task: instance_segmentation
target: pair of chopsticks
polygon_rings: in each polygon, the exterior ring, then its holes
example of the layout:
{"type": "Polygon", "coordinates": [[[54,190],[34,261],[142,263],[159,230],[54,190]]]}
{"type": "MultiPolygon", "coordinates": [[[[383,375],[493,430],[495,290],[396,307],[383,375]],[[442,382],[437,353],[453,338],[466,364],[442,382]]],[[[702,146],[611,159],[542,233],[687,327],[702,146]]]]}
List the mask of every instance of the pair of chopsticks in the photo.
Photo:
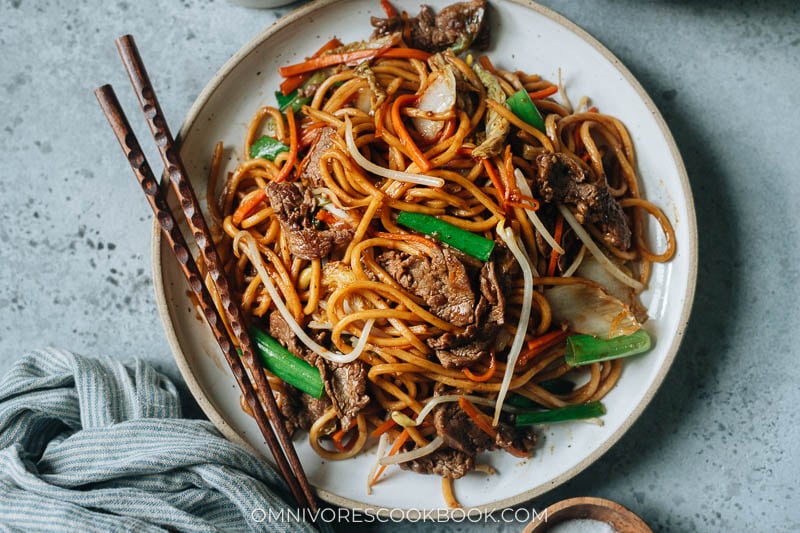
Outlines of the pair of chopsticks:
{"type": "Polygon", "coordinates": [[[95,94],[147,198],[165,237],[202,309],[205,318],[215,337],[267,443],[280,471],[299,507],[317,515],[317,505],[314,495],[283,421],[268,381],[255,355],[239,306],[231,299],[231,290],[216,248],[181,159],[178,148],[167,124],[132,36],[126,35],[116,40],[116,45],[162,158],[169,181],[178,198],[185,217],[203,260],[215,285],[230,328],[242,351],[241,359],[204,283],[203,278],[167,203],[165,192],[154,176],[111,85],[106,85],[96,89],[95,94]]]}

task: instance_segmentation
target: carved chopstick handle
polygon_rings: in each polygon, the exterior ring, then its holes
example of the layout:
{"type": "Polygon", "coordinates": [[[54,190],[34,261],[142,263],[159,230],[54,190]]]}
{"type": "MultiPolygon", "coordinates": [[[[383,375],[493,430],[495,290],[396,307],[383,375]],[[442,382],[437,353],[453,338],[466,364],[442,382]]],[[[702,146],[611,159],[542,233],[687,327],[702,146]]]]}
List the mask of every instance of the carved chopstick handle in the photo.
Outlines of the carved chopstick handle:
{"type": "Polygon", "coordinates": [[[165,197],[149,165],[111,86],[106,85],[95,90],[95,94],[111,126],[150,205],[166,239],[202,309],[203,314],[215,337],[267,443],[275,458],[281,472],[293,494],[299,503],[305,500],[305,495],[284,455],[279,443],[261,406],[252,385],[211,297],[203,281],[201,274],[173,215],[165,197]]]}

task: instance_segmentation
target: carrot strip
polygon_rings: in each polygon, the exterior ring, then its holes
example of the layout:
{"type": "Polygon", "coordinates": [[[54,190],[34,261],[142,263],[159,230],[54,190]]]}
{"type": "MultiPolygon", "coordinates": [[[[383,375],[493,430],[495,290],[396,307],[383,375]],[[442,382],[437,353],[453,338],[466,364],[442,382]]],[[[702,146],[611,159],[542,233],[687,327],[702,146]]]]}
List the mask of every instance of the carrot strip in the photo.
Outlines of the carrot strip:
{"type": "Polygon", "coordinates": [[[353,420],[346,428],[342,428],[333,434],[332,437],[333,442],[337,449],[342,452],[346,452],[353,446],[354,442],[350,442],[346,445],[343,444],[342,441],[344,437],[348,432],[354,428],[356,424],[356,420],[353,420]]]}
{"type": "Polygon", "coordinates": [[[279,74],[286,78],[332,66],[356,62],[376,57],[388,51],[389,47],[360,50],[335,54],[324,55],[316,58],[312,58],[300,63],[281,67],[279,69],[279,74]]]}
{"type": "Polygon", "coordinates": [[[487,419],[488,417],[479,412],[475,406],[465,398],[461,396],[458,401],[459,405],[480,429],[486,433],[493,439],[495,439],[497,435],[497,431],[495,429],[487,419]]]}
{"type": "Polygon", "coordinates": [[[315,219],[326,223],[332,225],[338,222],[338,219],[330,212],[325,209],[321,209],[316,213],[315,219]]]}
{"type": "Polygon", "coordinates": [[[592,106],[586,111],[592,113],[596,113],[598,112],[598,108],[596,106],[592,106]]]}
{"type": "Polygon", "coordinates": [[[384,433],[391,429],[396,423],[390,416],[386,421],[385,421],[379,426],[371,433],[371,437],[380,437],[384,433]]]}
{"type": "Polygon", "coordinates": [[[528,93],[531,99],[540,99],[548,97],[558,92],[558,88],[555,84],[546,88],[542,89],[538,91],[528,93]]]}
{"type": "Polygon", "coordinates": [[[566,339],[569,334],[567,331],[559,330],[554,330],[528,342],[526,351],[520,354],[517,363],[518,368],[523,366],[534,357],[558,344],[566,339]]]}
{"type": "Polygon", "coordinates": [[[392,105],[391,116],[392,124],[402,144],[408,151],[411,158],[422,172],[427,171],[431,168],[431,165],[417,145],[414,142],[404,124],[401,117],[400,111],[402,106],[417,101],[417,96],[410,94],[398,96],[392,105]]]}
{"type": "Polygon", "coordinates": [[[418,59],[423,61],[427,61],[431,55],[430,53],[415,48],[401,47],[397,47],[395,48],[390,48],[381,54],[380,57],[389,58],[395,58],[418,59]]]}
{"type": "Polygon", "coordinates": [[[487,370],[484,374],[477,375],[472,373],[472,372],[468,367],[461,370],[470,380],[477,382],[485,382],[489,380],[495,373],[496,367],[496,359],[494,349],[490,353],[490,359],[489,366],[487,370]]]}
{"type": "Polygon", "coordinates": [[[380,2],[381,6],[389,19],[398,16],[397,12],[393,6],[392,6],[388,0],[381,0],[380,2]]]}
{"type": "Polygon", "coordinates": [[[456,122],[456,118],[451,118],[445,123],[445,127],[441,130],[434,142],[434,144],[445,140],[452,136],[455,131],[456,122]]]}
{"type": "MultiPolygon", "coordinates": [[[[391,456],[397,453],[405,443],[408,439],[410,435],[408,429],[403,429],[403,430],[395,441],[390,451],[386,456],[391,456]]],[[[370,485],[375,484],[385,470],[387,465],[381,465],[371,482],[370,485]]]]}
{"type": "Polygon", "coordinates": [[[431,247],[437,247],[437,245],[431,240],[419,235],[407,233],[399,234],[384,232],[375,232],[374,235],[376,237],[389,239],[393,240],[410,241],[416,242],[431,247]]]}
{"type": "Polygon", "coordinates": [[[237,208],[232,217],[232,224],[239,225],[244,218],[260,203],[266,199],[266,194],[262,188],[257,193],[246,198],[237,208]]]}
{"type": "MultiPolygon", "coordinates": [[[[551,249],[550,259],[547,272],[547,276],[550,277],[554,276],[558,258],[560,254],[555,249],[551,249]]],[[[554,241],[560,245],[562,237],[564,220],[563,216],[559,215],[556,224],[554,234],[554,241]]]]}
{"type": "Polygon", "coordinates": [[[505,197],[505,192],[503,184],[498,174],[493,166],[488,159],[482,159],[482,163],[488,174],[493,184],[497,190],[497,196],[499,201],[505,205],[506,202],[505,197]]]}
{"type": "Polygon", "coordinates": [[[430,54],[421,50],[410,48],[391,48],[391,46],[387,46],[382,48],[376,48],[324,55],[312,58],[297,64],[279,67],[279,74],[285,78],[289,78],[302,74],[315,71],[324,68],[341,64],[349,64],[383,56],[391,58],[411,58],[423,60],[427,60],[430,56],[430,54]]]}
{"type": "Polygon", "coordinates": [[[282,166],[278,175],[274,181],[279,182],[286,180],[286,179],[292,171],[297,160],[298,152],[298,140],[296,123],[294,113],[290,106],[286,111],[286,114],[290,136],[290,146],[289,157],[283,166],[282,166]]]}
{"type": "MultiPolygon", "coordinates": [[[[309,79],[312,73],[305,73],[285,79],[280,85],[280,89],[283,95],[287,96],[309,79]]],[[[343,45],[338,38],[333,38],[322,46],[322,47],[313,54],[310,59],[317,58],[326,52],[343,45]]]]}

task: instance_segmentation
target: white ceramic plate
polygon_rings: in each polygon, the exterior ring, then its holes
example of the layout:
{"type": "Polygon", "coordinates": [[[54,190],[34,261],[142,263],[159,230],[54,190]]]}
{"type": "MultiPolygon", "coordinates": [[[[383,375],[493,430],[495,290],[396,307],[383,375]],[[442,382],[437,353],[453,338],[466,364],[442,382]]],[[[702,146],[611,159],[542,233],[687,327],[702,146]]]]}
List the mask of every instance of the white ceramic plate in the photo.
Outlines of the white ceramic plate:
{"type": "MultiPolygon", "coordinates": [[[[655,105],[624,66],[605,48],[585,32],[562,17],[536,4],[491,0],[492,46],[488,53],[497,66],[539,73],[546,79],[556,80],[559,67],[573,101],[586,94],[601,111],[620,117],[630,130],[638,155],[638,167],[646,197],[663,209],[675,227],[679,251],[670,264],[654,266],[650,288],[642,295],[651,317],[646,326],[657,342],[651,352],[626,363],[621,380],[604,401],[608,409],[603,427],[582,423],[558,425],[546,429],[534,457],[523,461],[501,452],[486,457],[499,473],[493,477],[473,472],[455,483],[457,496],[465,507],[496,509],[519,503],[557,486],[587,467],[613,445],[638,417],[660,385],[676,353],[685,330],[694,293],[697,253],[695,215],[686,173],[675,143],[655,105]]],[[[295,11],[259,35],[234,56],[209,83],[191,109],[181,131],[183,159],[197,191],[204,191],[210,155],[216,142],[222,140],[232,156],[224,162],[230,171],[236,166],[248,121],[259,105],[274,104],[273,93],[279,83],[278,66],[299,61],[335,35],[347,43],[370,35],[369,16],[382,14],[378,0],[320,0],[295,11]]],[[[154,279],[160,312],[175,359],[191,391],[209,418],[227,438],[249,444],[261,454],[269,454],[255,423],[239,408],[239,391],[215,342],[187,295],[188,287],[156,226],[153,238],[154,279]]],[[[299,453],[312,484],[324,500],[351,508],[439,509],[443,507],[439,478],[392,469],[368,496],[365,479],[374,460],[374,451],[344,462],[327,462],[318,457],[304,439],[298,441],[299,453]]],[[[415,14],[418,2],[393,0],[396,5],[415,14]]],[[[653,230],[651,238],[661,250],[664,239],[653,230]]],[[[428,1],[437,11],[449,1],[428,1]]]]}

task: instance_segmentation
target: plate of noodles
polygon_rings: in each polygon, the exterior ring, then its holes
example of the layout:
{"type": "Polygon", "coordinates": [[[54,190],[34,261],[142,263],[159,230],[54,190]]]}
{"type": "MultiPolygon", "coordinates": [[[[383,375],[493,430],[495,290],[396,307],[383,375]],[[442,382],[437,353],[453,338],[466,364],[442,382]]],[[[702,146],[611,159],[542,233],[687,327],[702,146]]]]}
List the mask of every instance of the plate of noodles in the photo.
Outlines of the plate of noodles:
{"type": "MultiPolygon", "coordinates": [[[[533,498],[577,474],[608,450],[636,420],[661,384],[684,335],[694,294],[698,244],[693,203],[684,165],[662,117],[637,81],[607,49],[570,21],[534,3],[507,1],[431,2],[428,8],[409,1],[320,0],[292,12],[251,41],[224,65],[191,107],[179,136],[184,164],[205,206],[218,248],[310,480],[323,500],[347,507],[368,510],[474,508],[491,511],[533,498]]],[[[188,293],[181,271],[156,227],[153,240],[154,276],[160,313],[178,366],[202,409],[224,435],[266,454],[262,436],[240,400],[238,387],[188,293]]]]}

